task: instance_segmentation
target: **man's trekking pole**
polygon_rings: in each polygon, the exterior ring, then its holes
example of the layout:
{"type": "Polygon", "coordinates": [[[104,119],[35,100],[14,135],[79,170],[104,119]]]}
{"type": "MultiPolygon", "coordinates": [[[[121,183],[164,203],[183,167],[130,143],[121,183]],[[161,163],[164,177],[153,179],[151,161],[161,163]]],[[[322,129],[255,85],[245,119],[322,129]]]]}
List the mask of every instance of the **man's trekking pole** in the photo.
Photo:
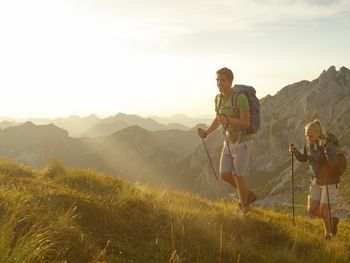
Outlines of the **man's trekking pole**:
{"type": "Polygon", "coordinates": [[[331,230],[332,235],[333,233],[333,221],[332,219],[331,208],[329,194],[328,181],[326,185],[327,198],[329,213],[329,222],[331,230]]]}
{"type": "Polygon", "coordinates": [[[222,198],[224,202],[226,207],[227,207],[227,204],[224,198],[220,187],[219,180],[214,167],[210,156],[209,153],[207,146],[203,138],[201,138],[207,155],[211,168],[217,182],[217,189],[219,193],[220,198],[222,198]]]}
{"type": "Polygon", "coordinates": [[[223,130],[223,131],[226,143],[230,157],[232,161],[232,166],[234,174],[235,184],[236,182],[236,188],[238,195],[238,197],[240,201],[243,213],[245,213],[245,205],[243,201],[241,196],[241,192],[239,186],[237,176],[234,165],[234,161],[233,156],[231,152],[230,145],[227,136],[226,131],[226,127],[223,125],[222,124],[223,130]]]}
{"type": "MultiPolygon", "coordinates": [[[[294,191],[294,156],[293,152],[291,152],[292,164],[292,204],[293,220],[293,224],[295,227],[295,208],[294,191]]],[[[295,145],[291,144],[292,147],[295,145]]]]}
{"type": "Polygon", "coordinates": [[[217,182],[218,183],[219,183],[218,176],[217,178],[216,172],[214,168],[213,164],[208,151],[206,144],[203,138],[201,138],[206,152],[207,156],[208,157],[211,168],[217,182]]]}

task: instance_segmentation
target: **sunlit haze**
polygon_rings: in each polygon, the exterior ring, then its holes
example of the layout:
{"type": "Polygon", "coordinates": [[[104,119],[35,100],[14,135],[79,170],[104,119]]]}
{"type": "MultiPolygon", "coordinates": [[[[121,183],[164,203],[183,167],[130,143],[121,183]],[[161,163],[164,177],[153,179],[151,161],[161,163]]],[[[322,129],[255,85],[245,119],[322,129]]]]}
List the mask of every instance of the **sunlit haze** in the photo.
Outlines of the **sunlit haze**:
{"type": "Polygon", "coordinates": [[[182,1],[100,0],[83,1],[27,0],[0,0],[0,85],[1,93],[0,116],[27,117],[55,117],[76,114],[83,116],[93,113],[102,116],[113,115],[119,112],[136,114],[165,116],[180,113],[191,116],[212,115],[214,106],[213,101],[217,92],[215,71],[224,66],[230,67],[235,73],[235,82],[253,85],[257,90],[259,99],[268,94],[272,95],[285,86],[303,80],[314,80],[325,69],[333,65],[350,67],[350,1],[282,0],[199,1],[195,0],[182,1]]]}

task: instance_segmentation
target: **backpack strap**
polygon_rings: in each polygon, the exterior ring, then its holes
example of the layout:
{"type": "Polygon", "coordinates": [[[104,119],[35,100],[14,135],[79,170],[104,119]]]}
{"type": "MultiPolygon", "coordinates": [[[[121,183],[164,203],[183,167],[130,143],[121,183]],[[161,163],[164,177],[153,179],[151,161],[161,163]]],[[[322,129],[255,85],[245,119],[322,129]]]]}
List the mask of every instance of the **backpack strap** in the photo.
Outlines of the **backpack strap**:
{"type": "Polygon", "coordinates": [[[220,106],[222,99],[222,94],[217,94],[215,98],[215,109],[216,113],[220,113],[220,106]]]}
{"type": "Polygon", "coordinates": [[[241,89],[236,85],[238,87],[235,87],[233,96],[232,97],[232,108],[235,113],[239,113],[239,111],[237,103],[238,96],[240,95],[241,91],[241,89]]]}

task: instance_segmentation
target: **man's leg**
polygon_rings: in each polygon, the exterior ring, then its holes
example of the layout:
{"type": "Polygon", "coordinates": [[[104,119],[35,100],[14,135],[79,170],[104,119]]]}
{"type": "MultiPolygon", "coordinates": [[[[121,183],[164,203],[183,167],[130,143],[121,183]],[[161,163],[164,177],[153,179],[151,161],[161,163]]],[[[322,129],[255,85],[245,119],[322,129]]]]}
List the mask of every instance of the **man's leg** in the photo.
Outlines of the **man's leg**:
{"type": "MultiPolygon", "coordinates": [[[[249,202],[249,199],[253,199],[254,201],[256,200],[256,196],[251,192],[248,189],[244,178],[242,177],[237,177],[238,182],[240,187],[242,200],[246,206],[249,202]]],[[[236,189],[236,181],[232,173],[228,172],[225,172],[221,173],[221,178],[235,189],[236,189]]]]}
{"type": "Polygon", "coordinates": [[[234,188],[236,188],[236,183],[233,176],[231,172],[222,172],[221,174],[221,178],[229,184],[234,188]]]}
{"type": "Polygon", "coordinates": [[[239,191],[238,196],[241,200],[240,201],[245,205],[249,204],[249,199],[251,199],[251,202],[256,200],[256,196],[251,192],[249,192],[245,181],[244,177],[247,171],[248,163],[250,159],[251,151],[251,145],[241,144],[235,145],[232,147],[231,145],[231,152],[234,156],[230,156],[229,152],[225,144],[221,154],[220,163],[220,174],[222,179],[234,188],[237,189],[237,181],[239,186],[237,191],[239,191]],[[234,172],[241,176],[235,176],[234,172]]]}
{"type": "Polygon", "coordinates": [[[248,203],[248,190],[244,177],[238,176],[236,176],[237,182],[239,187],[238,188],[240,192],[241,198],[242,199],[241,201],[244,205],[245,207],[248,203]]]}
{"type": "Polygon", "coordinates": [[[233,156],[234,162],[234,166],[235,180],[236,178],[238,184],[238,188],[240,191],[242,202],[244,206],[249,205],[249,203],[256,200],[256,196],[253,193],[249,192],[245,179],[245,177],[247,174],[248,169],[249,165],[251,162],[252,152],[253,148],[252,141],[246,141],[248,142],[244,142],[237,144],[235,144],[234,149],[233,156]],[[254,198],[249,198],[249,195],[254,196],[254,198]]]}
{"type": "MultiPolygon", "coordinates": [[[[233,173],[234,170],[233,165],[234,161],[233,156],[231,156],[226,145],[225,143],[221,154],[220,163],[220,174],[222,179],[234,188],[237,192],[237,196],[240,200],[239,201],[244,203],[244,199],[242,199],[242,195],[240,189],[238,188],[237,190],[237,185],[236,180],[237,180],[233,173]]],[[[230,152],[233,153],[233,147],[230,152]]]]}

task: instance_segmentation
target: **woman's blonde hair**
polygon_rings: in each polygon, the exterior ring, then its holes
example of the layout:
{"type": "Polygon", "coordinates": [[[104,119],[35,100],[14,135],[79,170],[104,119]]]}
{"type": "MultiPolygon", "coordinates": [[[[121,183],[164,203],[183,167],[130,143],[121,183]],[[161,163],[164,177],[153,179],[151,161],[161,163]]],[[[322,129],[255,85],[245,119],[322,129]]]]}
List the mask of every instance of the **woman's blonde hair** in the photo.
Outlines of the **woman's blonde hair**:
{"type": "Polygon", "coordinates": [[[320,136],[323,135],[323,131],[319,120],[317,119],[315,119],[315,120],[307,124],[304,129],[305,129],[305,132],[309,131],[319,134],[320,136]]]}

